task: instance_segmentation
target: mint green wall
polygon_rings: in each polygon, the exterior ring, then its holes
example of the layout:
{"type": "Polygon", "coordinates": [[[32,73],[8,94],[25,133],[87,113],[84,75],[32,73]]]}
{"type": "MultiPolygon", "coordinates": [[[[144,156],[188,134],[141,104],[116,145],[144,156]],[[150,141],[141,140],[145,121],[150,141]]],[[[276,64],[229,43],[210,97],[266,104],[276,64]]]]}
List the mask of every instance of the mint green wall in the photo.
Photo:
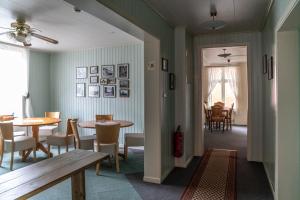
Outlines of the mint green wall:
{"type": "MultiPolygon", "coordinates": [[[[274,191],[275,177],[275,145],[276,111],[276,97],[276,86],[275,79],[268,81],[266,79],[263,82],[263,98],[264,118],[263,133],[264,131],[263,140],[263,162],[274,191]]],[[[288,7],[295,0],[275,0],[271,9],[265,26],[262,33],[263,37],[263,54],[271,55],[275,56],[275,44],[276,46],[275,35],[276,31],[275,30],[276,26],[279,24],[282,17],[286,11],[288,7]]],[[[275,60],[275,78],[276,76],[276,58],[275,60]]]]}
{"type": "MultiPolygon", "coordinates": [[[[96,114],[113,114],[115,119],[119,119],[128,120],[134,122],[134,126],[121,129],[120,142],[122,144],[124,140],[123,135],[124,132],[128,132],[143,133],[144,129],[144,54],[143,56],[144,49],[143,44],[136,44],[132,45],[126,45],[118,47],[109,47],[74,51],[70,52],[52,53],[50,61],[50,93],[51,109],[61,111],[62,127],[64,130],[66,118],[70,117],[79,118],[80,121],[87,120],[93,120],[96,114]],[[130,91],[130,98],[120,98],[119,93],[118,80],[117,83],[117,98],[103,98],[103,87],[100,88],[101,98],[80,97],[76,97],[76,83],[86,83],[86,95],[88,91],[89,79],[76,79],[76,67],[82,66],[105,65],[111,64],[115,65],[115,71],[117,70],[116,65],[122,63],[129,63],[130,91]]],[[[95,130],[84,129],[80,130],[82,134],[92,134],[95,130]]]]}
{"type": "MultiPolygon", "coordinates": [[[[166,57],[169,61],[169,71],[174,72],[174,30],[156,13],[142,0],[99,0],[97,1],[108,7],[119,14],[135,24],[149,33],[160,40],[160,51],[161,57],[166,57]]],[[[175,104],[174,97],[174,91],[168,90],[168,73],[161,72],[160,76],[161,84],[160,82],[162,91],[165,91],[168,97],[163,100],[161,111],[162,115],[161,142],[162,153],[161,160],[162,165],[161,170],[162,177],[166,176],[174,166],[174,158],[172,154],[172,134],[175,128],[174,120],[174,108],[175,104]]]]}
{"type": "Polygon", "coordinates": [[[50,92],[49,79],[50,81],[49,72],[50,54],[48,53],[33,51],[29,51],[29,92],[31,100],[32,109],[32,113],[30,113],[34,116],[44,116],[44,112],[50,110],[50,92]]]}

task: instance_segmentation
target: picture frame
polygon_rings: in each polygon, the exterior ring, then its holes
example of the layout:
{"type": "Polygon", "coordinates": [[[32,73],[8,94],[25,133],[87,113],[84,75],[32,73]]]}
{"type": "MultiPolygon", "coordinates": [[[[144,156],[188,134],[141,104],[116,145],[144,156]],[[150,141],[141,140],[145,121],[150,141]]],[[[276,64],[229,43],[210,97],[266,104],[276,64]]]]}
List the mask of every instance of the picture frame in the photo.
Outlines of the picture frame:
{"type": "Polygon", "coordinates": [[[164,71],[168,72],[168,59],[164,58],[162,58],[162,66],[161,64],[162,68],[162,71],[164,71]]]}
{"type": "Polygon", "coordinates": [[[89,85],[88,88],[88,95],[89,97],[98,98],[100,97],[100,86],[98,85],[89,85]]]}
{"type": "Polygon", "coordinates": [[[268,72],[268,57],[266,53],[263,57],[263,74],[267,74],[268,72]]]}
{"type": "Polygon", "coordinates": [[[109,85],[116,84],[116,78],[108,78],[107,81],[108,86],[109,85]]]}
{"type": "Polygon", "coordinates": [[[129,96],[129,89],[120,89],[119,92],[119,97],[128,98],[129,96]]]}
{"type": "Polygon", "coordinates": [[[171,90],[175,90],[175,74],[173,73],[169,73],[169,89],[171,90]]]}
{"type": "Polygon", "coordinates": [[[85,97],[85,83],[76,83],[76,97],[85,97]]]}
{"type": "Polygon", "coordinates": [[[87,71],[87,67],[76,67],[76,79],[86,79],[88,74],[87,71]]]}
{"type": "Polygon", "coordinates": [[[102,85],[106,85],[107,83],[107,79],[105,78],[101,78],[100,81],[101,86],[102,85]]]}
{"type": "Polygon", "coordinates": [[[114,85],[107,85],[103,86],[103,97],[108,98],[115,98],[116,96],[116,86],[114,85]]]}
{"type": "Polygon", "coordinates": [[[99,82],[99,76],[90,76],[90,84],[98,84],[99,82]]]}
{"type": "Polygon", "coordinates": [[[121,79],[129,79],[129,63],[125,63],[123,64],[119,64],[117,65],[118,69],[118,78],[121,79]]]}
{"type": "Polygon", "coordinates": [[[114,78],[115,76],[115,66],[113,65],[102,65],[101,68],[101,74],[102,78],[114,78]]]}
{"type": "Polygon", "coordinates": [[[269,61],[268,70],[268,80],[272,80],[274,76],[274,61],[273,56],[271,56],[269,61]]]}
{"type": "Polygon", "coordinates": [[[121,79],[123,80],[119,80],[119,87],[122,88],[129,88],[129,80],[127,79],[121,79]]]}
{"type": "Polygon", "coordinates": [[[98,74],[99,72],[99,66],[90,66],[90,74],[98,74]]]}

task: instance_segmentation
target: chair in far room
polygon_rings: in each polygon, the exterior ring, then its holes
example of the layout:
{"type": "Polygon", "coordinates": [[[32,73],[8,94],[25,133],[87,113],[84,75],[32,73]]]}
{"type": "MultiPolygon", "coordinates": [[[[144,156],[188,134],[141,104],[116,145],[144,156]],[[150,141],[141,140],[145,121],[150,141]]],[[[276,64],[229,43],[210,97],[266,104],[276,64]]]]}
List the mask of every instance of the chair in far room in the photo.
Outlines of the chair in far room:
{"type": "Polygon", "coordinates": [[[80,137],[79,132],[77,126],[77,120],[72,120],[70,121],[71,125],[72,131],[74,135],[75,139],[75,148],[78,149],[89,150],[93,150],[94,152],[94,142],[96,138],[96,136],[95,135],[81,136],[80,137]]]}
{"type": "MultiPolygon", "coordinates": [[[[40,141],[45,141],[47,137],[48,136],[52,135],[57,132],[58,132],[58,124],[50,124],[52,125],[41,126],[39,127],[39,131],[40,141]]],[[[45,112],[45,118],[54,118],[59,119],[60,117],[60,112],[45,112]]]]}
{"type": "Polygon", "coordinates": [[[125,137],[124,150],[124,156],[126,160],[128,157],[128,147],[131,147],[144,146],[144,141],[145,137],[143,133],[125,133],[125,137]]]}
{"type": "Polygon", "coordinates": [[[108,121],[112,121],[113,119],[113,115],[111,114],[108,114],[104,115],[96,115],[96,121],[99,121],[103,120],[108,121]]]}

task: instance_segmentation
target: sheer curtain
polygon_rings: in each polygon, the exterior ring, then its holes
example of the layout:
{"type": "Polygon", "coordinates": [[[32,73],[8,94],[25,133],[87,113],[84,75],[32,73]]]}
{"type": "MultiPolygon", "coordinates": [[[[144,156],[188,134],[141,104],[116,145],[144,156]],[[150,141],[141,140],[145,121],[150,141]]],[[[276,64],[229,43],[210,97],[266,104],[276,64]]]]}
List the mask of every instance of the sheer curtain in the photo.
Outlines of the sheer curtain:
{"type": "Polygon", "coordinates": [[[206,100],[210,95],[211,93],[214,89],[216,87],[217,83],[221,81],[222,77],[222,69],[217,67],[209,67],[208,70],[208,83],[207,96],[206,100]]]}
{"type": "Polygon", "coordinates": [[[0,91],[1,95],[0,102],[0,114],[13,114],[18,117],[22,117],[24,114],[23,98],[22,97],[28,90],[28,54],[26,49],[18,47],[8,45],[4,44],[0,44],[0,91]]]}
{"type": "Polygon", "coordinates": [[[238,84],[239,78],[237,70],[237,67],[225,67],[225,79],[228,80],[230,86],[236,98],[238,97],[238,84]]]}

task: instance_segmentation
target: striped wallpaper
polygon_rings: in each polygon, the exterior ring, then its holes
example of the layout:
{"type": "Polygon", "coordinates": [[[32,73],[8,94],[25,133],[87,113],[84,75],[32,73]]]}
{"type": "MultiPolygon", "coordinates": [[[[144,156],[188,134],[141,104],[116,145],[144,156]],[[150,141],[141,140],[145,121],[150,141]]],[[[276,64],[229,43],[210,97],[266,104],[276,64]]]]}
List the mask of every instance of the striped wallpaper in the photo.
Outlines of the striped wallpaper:
{"type": "MultiPolygon", "coordinates": [[[[115,119],[128,120],[134,122],[134,126],[127,128],[121,128],[120,144],[123,144],[125,132],[134,132],[139,133],[144,131],[144,54],[144,44],[135,44],[116,47],[109,47],[56,53],[51,54],[50,63],[50,94],[51,110],[61,112],[61,118],[64,122],[60,124],[65,131],[65,125],[67,117],[79,118],[79,121],[88,120],[94,120],[96,114],[113,114],[115,119]],[[119,92],[118,79],[117,82],[117,98],[103,98],[103,86],[100,87],[101,98],[81,97],[76,97],[76,83],[86,83],[86,94],[87,94],[89,82],[89,78],[85,79],[76,79],[76,67],[82,66],[107,65],[111,64],[115,65],[115,72],[117,70],[116,65],[122,63],[129,63],[130,91],[130,98],[119,98],[119,92]]],[[[95,130],[87,129],[79,129],[82,135],[92,134],[95,130]]],[[[101,74],[100,67],[99,69],[99,76],[101,74]]]]}

